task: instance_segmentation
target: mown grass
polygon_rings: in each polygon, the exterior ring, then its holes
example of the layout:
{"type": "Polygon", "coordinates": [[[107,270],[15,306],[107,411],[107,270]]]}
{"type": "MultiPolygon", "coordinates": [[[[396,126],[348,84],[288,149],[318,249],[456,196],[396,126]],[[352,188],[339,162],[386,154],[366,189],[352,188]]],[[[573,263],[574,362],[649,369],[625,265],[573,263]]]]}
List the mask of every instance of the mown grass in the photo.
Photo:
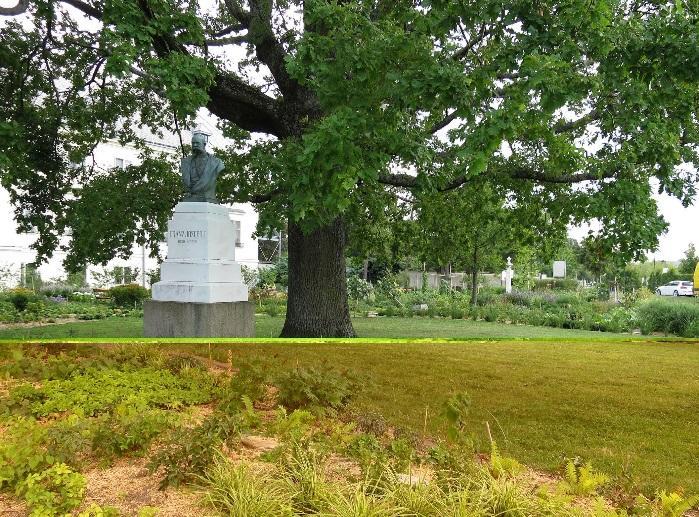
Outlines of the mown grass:
{"type": "MultiPolygon", "coordinates": [[[[413,318],[382,317],[378,318],[354,318],[353,323],[357,336],[371,338],[553,338],[608,338],[612,336],[628,336],[628,334],[616,334],[525,325],[510,325],[493,322],[420,317],[413,318]]],[[[31,327],[19,327],[0,330],[0,339],[52,339],[75,338],[137,338],[143,336],[143,318],[106,318],[108,319],[31,327]]],[[[256,337],[277,337],[281,332],[284,321],[283,316],[273,317],[260,315],[256,317],[256,337]]]]}
{"type": "Polygon", "coordinates": [[[354,372],[362,385],[351,410],[360,415],[379,414],[408,433],[443,435],[444,422],[440,415],[444,401],[455,392],[468,391],[474,404],[467,423],[481,451],[487,450],[486,421],[499,445],[510,455],[534,467],[557,472],[567,458],[578,456],[593,463],[594,468],[611,474],[626,493],[641,489],[650,494],[655,488],[680,489],[695,493],[699,487],[699,413],[695,402],[699,399],[699,340],[663,341],[628,337],[623,340],[552,339],[527,341],[441,341],[338,340],[213,343],[182,341],[158,345],[226,362],[230,353],[234,364],[257,357],[274,369],[325,363],[354,372]]]}
{"type": "MultiPolygon", "coordinates": [[[[486,450],[486,425],[488,421],[496,440],[513,456],[534,467],[557,470],[566,458],[580,456],[627,484],[637,483],[647,489],[652,487],[698,489],[699,485],[699,417],[696,402],[699,398],[699,342],[520,342],[499,342],[338,344],[275,343],[215,345],[213,354],[223,361],[230,349],[236,362],[249,357],[271,358],[276,367],[300,364],[316,364],[322,361],[357,372],[364,387],[357,400],[357,410],[379,412],[394,424],[417,433],[441,433],[444,429],[439,413],[444,401],[454,392],[467,391],[474,402],[469,424],[482,449],[486,450]]],[[[199,354],[208,354],[208,346],[200,344],[175,345],[199,354]]]]}

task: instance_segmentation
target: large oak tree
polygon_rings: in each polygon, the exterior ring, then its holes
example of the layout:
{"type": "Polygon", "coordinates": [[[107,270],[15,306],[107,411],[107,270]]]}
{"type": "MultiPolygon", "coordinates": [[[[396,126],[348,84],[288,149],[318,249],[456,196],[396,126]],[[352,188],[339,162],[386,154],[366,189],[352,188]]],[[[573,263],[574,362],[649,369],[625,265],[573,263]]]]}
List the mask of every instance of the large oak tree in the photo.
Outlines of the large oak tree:
{"type": "Polygon", "coordinates": [[[228,168],[220,187],[222,201],[252,201],[261,212],[261,230],[289,221],[289,295],[284,336],[353,336],[346,298],[344,252],[348,235],[362,237],[361,227],[380,217],[384,207],[454,189],[476,180],[494,185],[509,206],[537,203],[542,224],[559,226],[596,218],[601,242],[617,255],[631,258],[644,248],[652,248],[665,225],[650,194],[664,190],[688,203],[693,199],[696,161],[699,43],[696,2],[644,0],[353,0],[213,0],[19,0],[16,6],[0,8],[5,21],[0,32],[0,166],[2,184],[11,194],[20,228],[38,228],[37,252],[44,257],[57,247],[59,235],[72,231],[67,264],[73,267],[127,253],[134,240],[156,246],[179,192],[175,166],[148,154],[138,126],[177,131],[203,106],[220,121],[223,132],[237,143],[220,153],[228,168]],[[144,148],[144,164],[122,171],[99,171],[85,160],[98,142],[110,138],[139,143],[144,148]]]}

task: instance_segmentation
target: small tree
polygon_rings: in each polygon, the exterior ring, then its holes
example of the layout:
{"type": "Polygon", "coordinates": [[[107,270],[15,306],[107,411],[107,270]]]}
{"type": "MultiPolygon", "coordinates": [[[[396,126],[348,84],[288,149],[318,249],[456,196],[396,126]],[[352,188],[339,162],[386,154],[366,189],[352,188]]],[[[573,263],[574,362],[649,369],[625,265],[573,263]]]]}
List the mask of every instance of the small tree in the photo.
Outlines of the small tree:
{"type": "Polygon", "coordinates": [[[691,275],[695,272],[696,265],[699,260],[696,253],[695,243],[690,243],[689,247],[685,252],[685,256],[681,260],[678,269],[678,273],[686,275],[691,275]]]}

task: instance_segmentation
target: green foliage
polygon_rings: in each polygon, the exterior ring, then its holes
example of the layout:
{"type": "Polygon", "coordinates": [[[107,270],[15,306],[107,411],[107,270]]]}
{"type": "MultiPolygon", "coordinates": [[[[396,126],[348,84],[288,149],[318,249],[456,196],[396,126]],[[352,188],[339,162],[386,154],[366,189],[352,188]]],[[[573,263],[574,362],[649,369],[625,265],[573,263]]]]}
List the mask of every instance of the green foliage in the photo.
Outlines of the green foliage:
{"type": "Polygon", "coordinates": [[[689,511],[695,508],[699,503],[699,496],[685,497],[679,493],[675,492],[667,492],[663,490],[656,493],[655,499],[651,500],[642,495],[638,496],[635,501],[634,513],[639,515],[651,517],[682,517],[689,511]]]}
{"type": "Polygon", "coordinates": [[[221,395],[221,401],[218,407],[226,412],[233,413],[243,408],[243,399],[247,399],[253,402],[262,399],[266,391],[266,385],[270,379],[269,366],[261,360],[256,358],[256,359],[242,361],[233,365],[238,368],[237,373],[232,376],[229,384],[221,395]]]}
{"type": "Polygon", "coordinates": [[[79,513],[77,517],[119,517],[119,512],[115,507],[107,506],[101,506],[93,503],[84,511],[79,513]]]}
{"type": "Polygon", "coordinates": [[[535,281],[533,286],[534,290],[551,289],[568,291],[577,289],[579,286],[579,282],[572,278],[547,278],[545,279],[538,279],[535,281]]]}
{"type": "Polygon", "coordinates": [[[645,334],[652,332],[662,332],[666,334],[673,334],[685,337],[699,337],[699,308],[696,304],[682,303],[673,303],[674,300],[652,300],[641,305],[638,310],[638,315],[641,331],[645,334]]]}
{"type": "Polygon", "coordinates": [[[219,454],[201,480],[201,485],[206,491],[206,501],[222,514],[250,517],[291,517],[295,514],[290,503],[291,496],[293,492],[289,485],[260,473],[254,473],[245,465],[234,465],[227,459],[219,454]]]}
{"type": "Polygon", "coordinates": [[[43,471],[55,463],[56,459],[53,454],[45,448],[46,429],[32,420],[20,418],[16,420],[6,432],[0,445],[0,488],[15,487],[31,474],[43,471]]]}
{"type": "Polygon", "coordinates": [[[696,266],[699,261],[694,243],[691,243],[686,250],[683,258],[682,258],[678,267],[678,273],[689,276],[693,276],[696,266]]]}
{"type": "Polygon", "coordinates": [[[311,432],[311,427],[316,419],[314,415],[308,411],[304,410],[295,410],[290,413],[283,407],[277,409],[274,420],[270,426],[270,430],[274,433],[274,435],[285,441],[294,442],[300,441],[306,438],[311,432]]]}
{"type": "Polygon", "coordinates": [[[150,291],[137,284],[115,286],[109,289],[109,294],[112,299],[114,304],[119,307],[134,307],[141,306],[144,299],[150,298],[150,291]]]}
{"type": "Polygon", "coordinates": [[[107,461],[116,456],[120,456],[129,453],[144,453],[154,438],[160,434],[172,424],[173,416],[162,410],[150,409],[143,400],[134,402],[118,404],[110,413],[101,414],[95,421],[92,436],[92,447],[94,452],[107,461]]]}
{"type": "Polygon", "coordinates": [[[33,302],[37,302],[38,299],[36,295],[33,290],[22,288],[16,288],[9,291],[8,300],[10,301],[17,311],[23,311],[27,308],[29,304],[33,302]]]}
{"type": "Polygon", "coordinates": [[[161,481],[160,487],[177,486],[195,481],[211,464],[220,445],[238,435],[242,428],[240,419],[235,415],[230,415],[219,412],[215,412],[204,420],[201,424],[193,428],[181,427],[176,428],[170,432],[163,446],[158,449],[151,459],[149,466],[152,473],[162,467],[165,476],[161,481]]]}
{"type": "Polygon", "coordinates": [[[491,453],[489,466],[491,474],[496,478],[504,477],[511,476],[509,477],[515,476],[521,472],[524,468],[523,465],[516,460],[502,455],[495,441],[491,441],[491,453]]]}
{"type": "Polygon", "coordinates": [[[346,371],[340,372],[326,364],[321,367],[296,367],[277,376],[274,383],[279,389],[277,396],[279,403],[289,409],[307,408],[322,409],[338,409],[345,405],[355,393],[357,385],[353,377],[346,371]]]}
{"type": "Polygon", "coordinates": [[[175,408],[185,405],[205,403],[211,399],[211,380],[204,375],[195,374],[175,376],[170,371],[147,367],[131,371],[123,371],[109,368],[105,369],[91,367],[86,369],[83,373],[64,379],[51,380],[36,388],[29,385],[23,385],[13,389],[8,398],[3,404],[8,411],[19,411],[36,416],[42,416],[69,411],[78,415],[89,416],[110,412],[120,404],[130,401],[137,401],[147,407],[156,408],[175,408]]]}
{"type": "Polygon", "coordinates": [[[348,298],[351,300],[368,300],[373,294],[373,288],[372,284],[359,277],[351,274],[347,279],[347,286],[348,298]]]}
{"type": "Polygon", "coordinates": [[[30,509],[32,517],[40,517],[48,515],[66,514],[81,504],[86,488],[86,481],[83,475],[73,471],[69,466],[58,462],[42,472],[29,475],[20,488],[30,509]]]}
{"type": "Polygon", "coordinates": [[[589,463],[583,464],[576,460],[568,460],[565,466],[565,471],[564,480],[561,485],[562,490],[573,495],[590,495],[595,494],[600,487],[608,483],[610,479],[607,475],[600,473],[594,471],[589,463]]]}

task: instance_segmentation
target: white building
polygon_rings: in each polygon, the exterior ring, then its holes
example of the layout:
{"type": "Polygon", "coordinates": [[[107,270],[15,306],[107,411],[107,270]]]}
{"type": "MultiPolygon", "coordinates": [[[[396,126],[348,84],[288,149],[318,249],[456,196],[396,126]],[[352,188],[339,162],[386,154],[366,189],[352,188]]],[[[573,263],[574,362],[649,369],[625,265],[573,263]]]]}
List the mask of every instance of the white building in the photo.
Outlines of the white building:
{"type": "MultiPolygon", "coordinates": [[[[26,277],[26,267],[33,264],[36,258],[34,251],[30,247],[37,237],[36,233],[18,234],[13,217],[14,208],[10,203],[8,191],[0,187],[0,272],[0,281],[9,286],[20,284],[26,277]]],[[[105,266],[88,266],[87,280],[90,285],[97,285],[100,272],[117,270],[128,273],[110,283],[128,282],[132,281],[148,286],[148,273],[157,270],[158,266],[156,259],[149,257],[149,250],[135,245],[132,256],[127,260],[121,259],[114,259],[105,266]],[[138,272],[134,279],[131,272],[138,272]]],[[[230,217],[238,231],[236,237],[236,260],[242,264],[255,269],[258,265],[258,242],[253,236],[258,220],[258,215],[251,204],[234,204],[229,206],[230,217]]],[[[97,145],[94,154],[95,166],[104,169],[118,167],[122,168],[139,162],[139,152],[135,147],[121,146],[117,141],[108,141],[97,145]]],[[[65,278],[66,272],[62,264],[66,253],[57,249],[50,260],[39,267],[38,271],[43,282],[65,278]]],[[[169,154],[178,154],[180,146],[179,137],[172,135],[162,138],[152,137],[145,140],[154,151],[169,154]]],[[[223,144],[220,137],[216,137],[216,132],[204,128],[203,132],[211,134],[208,150],[223,144]]],[[[187,143],[190,139],[191,133],[183,132],[182,137],[187,143]]],[[[164,241],[161,248],[163,255],[167,250],[164,241]]]]}

